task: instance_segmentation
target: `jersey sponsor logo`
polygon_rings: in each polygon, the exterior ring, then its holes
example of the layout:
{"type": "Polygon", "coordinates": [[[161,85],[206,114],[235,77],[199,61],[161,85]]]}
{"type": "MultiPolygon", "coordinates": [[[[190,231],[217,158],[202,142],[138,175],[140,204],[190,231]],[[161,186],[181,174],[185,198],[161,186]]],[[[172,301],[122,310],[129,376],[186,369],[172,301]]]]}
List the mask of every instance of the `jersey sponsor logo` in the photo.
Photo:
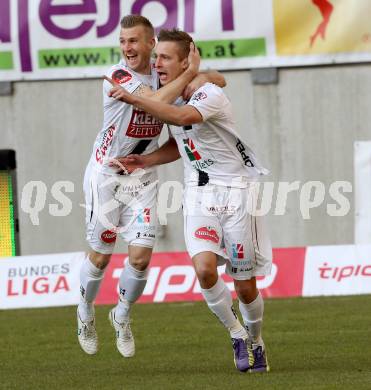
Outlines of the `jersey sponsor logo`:
{"type": "Polygon", "coordinates": [[[107,231],[102,232],[101,237],[101,241],[107,244],[111,244],[115,242],[116,240],[117,235],[116,233],[109,230],[105,230],[107,231]]]}
{"type": "Polygon", "coordinates": [[[154,138],[158,136],[161,132],[163,125],[163,123],[156,118],[149,114],[141,110],[133,109],[132,116],[128,127],[126,133],[127,137],[138,138],[154,138]]]}
{"type": "Polygon", "coordinates": [[[132,196],[137,196],[143,189],[151,184],[150,180],[137,184],[125,184],[121,186],[117,186],[116,188],[114,197],[116,200],[124,202],[126,198],[122,198],[126,195],[129,194],[132,196]]]}
{"type": "Polygon", "coordinates": [[[183,139],[184,147],[188,157],[191,162],[197,160],[201,160],[201,156],[195,147],[192,139],[188,138],[187,139],[183,139]]]}
{"type": "Polygon", "coordinates": [[[194,95],[194,97],[190,100],[193,101],[199,101],[204,99],[207,98],[207,94],[201,91],[194,95]]]}
{"type": "Polygon", "coordinates": [[[123,69],[118,69],[113,72],[112,77],[113,81],[114,81],[119,84],[122,84],[127,82],[131,80],[132,79],[132,75],[127,71],[123,69]]]}
{"type": "Polygon", "coordinates": [[[213,206],[207,207],[208,212],[215,215],[219,214],[226,215],[233,215],[236,213],[237,207],[233,205],[227,205],[225,206],[213,206]]]}
{"type": "Polygon", "coordinates": [[[136,218],[137,222],[141,224],[149,224],[150,222],[150,208],[145,208],[141,210],[139,210],[137,211],[136,218]]]}
{"type": "Polygon", "coordinates": [[[244,257],[244,251],[243,244],[232,244],[232,257],[235,259],[243,259],[244,257]]]}
{"type": "Polygon", "coordinates": [[[192,164],[193,167],[197,170],[203,170],[214,164],[214,161],[211,159],[202,159],[201,155],[200,154],[197,150],[192,139],[190,138],[185,138],[187,139],[183,139],[184,148],[187,155],[192,164]]]}
{"type": "Polygon", "coordinates": [[[148,238],[155,239],[155,235],[156,234],[147,232],[141,233],[142,232],[137,232],[136,234],[136,238],[148,238]]]}
{"type": "Polygon", "coordinates": [[[249,167],[254,167],[254,165],[250,158],[246,153],[246,149],[242,142],[242,141],[237,138],[237,142],[236,147],[240,154],[243,160],[245,165],[249,167]]]}
{"type": "Polygon", "coordinates": [[[103,164],[103,161],[109,147],[111,146],[116,129],[116,125],[113,125],[106,129],[101,140],[100,145],[96,150],[96,160],[98,163],[103,164]]]}
{"type": "Polygon", "coordinates": [[[231,269],[232,273],[247,272],[249,272],[253,270],[253,267],[243,268],[232,267],[231,269]]]}
{"type": "Polygon", "coordinates": [[[193,163],[193,167],[198,170],[201,171],[209,167],[214,164],[214,161],[210,159],[206,159],[201,161],[196,161],[193,163]]]}
{"type": "Polygon", "coordinates": [[[220,242],[219,241],[219,237],[218,234],[216,230],[209,226],[207,227],[202,227],[196,230],[194,234],[196,238],[209,241],[216,243],[220,242]]]}

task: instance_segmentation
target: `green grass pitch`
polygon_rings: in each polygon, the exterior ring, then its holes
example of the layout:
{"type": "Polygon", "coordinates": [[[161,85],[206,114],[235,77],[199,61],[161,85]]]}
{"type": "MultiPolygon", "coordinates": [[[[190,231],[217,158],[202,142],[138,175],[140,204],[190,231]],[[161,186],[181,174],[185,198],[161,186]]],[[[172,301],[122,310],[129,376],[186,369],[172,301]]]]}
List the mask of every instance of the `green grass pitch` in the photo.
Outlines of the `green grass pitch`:
{"type": "Polygon", "coordinates": [[[0,311],[0,389],[152,389],[286,389],[371,389],[371,296],[276,299],[265,300],[265,320],[263,333],[272,372],[265,374],[241,374],[234,368],[231,344],[227,332],[210,312],[204,302],[136,305],[132,312],[133,322],[132,326],[136,341],[136,357],[129,359],[123,359],[116,349],[113,330],[107,318],[110,307],[100,306],[96,308],[97,321],[100,349],[96,356],[88,356],[81,351],[77,341],[76,330],[75,307],[0,311]]]}

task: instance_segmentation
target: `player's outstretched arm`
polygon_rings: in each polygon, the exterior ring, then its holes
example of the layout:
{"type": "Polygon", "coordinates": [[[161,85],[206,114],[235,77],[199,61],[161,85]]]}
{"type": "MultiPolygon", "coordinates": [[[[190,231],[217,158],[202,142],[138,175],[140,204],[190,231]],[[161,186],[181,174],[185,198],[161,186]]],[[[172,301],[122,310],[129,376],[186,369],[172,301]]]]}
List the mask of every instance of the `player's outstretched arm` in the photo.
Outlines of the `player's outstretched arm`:
{"type": "Polygon", "coordinates": [[[165,143],[157,150],[149,154],[145,155],[139,155],[135,154],[129,155],[125,157],[118,157],[114,159],[110,162],[110,167],[115,167],[121,170],[128,171],[126,172],[131,173],[137,169],[144,169],[156,165],[160,165],[172,162],[180,158],[180,155],[174,138],[169,138],[169,140],[165,143]]]}
{"type": "MultiPolygon", "coordinates": [[[[141,96],[131,94],[121,87],[110,94],[111,96],[124,102],[133,105],[139,109],[151,114],[163,122],[170,125],[183,126],[202,122],[203,118],[197,109],[189,105],[179,106],[181,107],[157,101],[141,96]]],[[[106,76],[103,76],[109,81],[113,81],[106,76]]]]}
{"type": "MultiPolygon", "coordinates": [[[[172,103],[181,95],[185,88],[193,79],[198,73],[200,62],[200,56],[198,50],[192,42],[190,45],[190,52],[188,58],[188,68],[174,80],[165,86],[154,92],[148,87],[143,85],[139,86],[133,93],[133,95],[142,96],[149,98],[155,101],[159,101],[167,103],[172,103]]],[[[104,79],[111,83],[112,87],[108,95],[118,100],[126,101],[123,99],[124,93],[121,86],[105,75],[104,79]]]]}

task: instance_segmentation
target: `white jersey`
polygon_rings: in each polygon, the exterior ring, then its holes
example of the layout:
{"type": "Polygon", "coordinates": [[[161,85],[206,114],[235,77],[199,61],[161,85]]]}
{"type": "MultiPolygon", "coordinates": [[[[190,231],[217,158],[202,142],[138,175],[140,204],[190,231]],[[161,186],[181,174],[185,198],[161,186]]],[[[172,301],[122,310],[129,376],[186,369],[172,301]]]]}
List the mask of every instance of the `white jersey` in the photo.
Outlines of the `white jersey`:
{"type": "MultiPolygon", "coordinates": [[[[108,81],[104,81],[103,88],[104,116],[103,123],[103,127],[96,138],[89,164],[98,171],[107,174],[115,174],[116,170],[108,166],[109,160],[113,158],[130,154],[147,154],[152,152],[158,148],[158,139],[162,129],[163,123],[146,112],[139,110],[133,106],[108,97],[108,93],[112,87],[108,81]]],[[[113,66],[106,75],[120,84],[130,93],[134,92],[141,84],[148,86],[153,90],[157,90],[158,86],[158,75],[154,68],[151,69],[151,75],[142,75],[132,71],[123,60],[118,64],[113,66]]],[[[155,168],[149,168],[145,171],[150,172],[155,170],[155,168]]]]}
{"type": "MultiPolygon", "coordinates": [[[[251,149],[239,139],[232,116],[232,109],[231,104],[221,88],[211,83],[206,83],[193,94],[188,104],[196,108],[202,116],[203,122],[191,126],[177,127],[171,126],[171,133],[176,141],[184,163],[184,178],[186,186],[193,186],[210,184],[237,187],[242,188],[246,187],[248,182],[255,180],[258,176],[269,172],[261,166],[251,149]]],[[[179,98],[176,104],[180,104],[179,98]]]]}

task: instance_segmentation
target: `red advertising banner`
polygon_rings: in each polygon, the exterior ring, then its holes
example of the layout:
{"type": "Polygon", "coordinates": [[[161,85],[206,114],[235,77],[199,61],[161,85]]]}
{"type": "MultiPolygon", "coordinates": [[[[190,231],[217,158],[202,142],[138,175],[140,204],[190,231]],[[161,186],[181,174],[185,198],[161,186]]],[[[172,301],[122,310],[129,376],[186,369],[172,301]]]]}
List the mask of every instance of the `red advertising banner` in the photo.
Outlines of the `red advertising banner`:
{"type": "MultiPolygon", "coordinates": [[[[366,294],[371,294],[371,245],[347,245],[342,246],[328,246],[285,248],[277,248],[273,250],[272,272],[269,276],[257,278],[257,284],[263,296],[269,298],[303,296],[320,296],[366,294]]],[[[79,304],[80,268],[85,256],[83,252],[3,258],[0,263],[0,309],[62,306],[79,304]]],[[[203,299],[191,260],[186,252],[169,252],[165,253],[154,253],[150,265],[147,284],[139,303],[159,302],[196,301],[203,299]]],[[[118,284],[127,254],[114,254],[106,272],[96,302],[98,304],[116,304],[118,297],[118,284]]],[[[224,266],[220,266],[218,271],[235,298],[233,279],[224,273],[224,266]]]]}
{"type": "MultiPolygon", "coordinates": [[[[273,249],[273,259],[272,276],[276,267],[277,269],[277,274],[273,282],[270,286],[260,286],[265,288],[261,290],[264,297],[283,297],[302,296],[303,276],[307,247],[294,247],[292,248],[277,248],[273,249]]],[[[258,277],[258,284],[260,282],[258,277]]]]}
{"type": "MultiPolygon", "coordinates": [[[[139,302],[158,302],[191,301],[202,300],[201,290],[194,271],[191,260],[186,252],[176,252],[172,253],[154,253],[151,262],[147,285],[139,302]]],[[[303,273],[306,248],[287,248],[283,249],[275,249],[273,253],[273,264],[271,276],[257,278],[263,297],[279,297],[302,296],[303,273]]],[[[97,304],[113,304],[117,302],[119,277],[124,266],[126,255],[113,255],[96,301],[97,304]]],[[[232,278],[223,272],[225,266],[219,267],[219,273],[226,283],[229,289],[233,292],[233,296],[236,297],[232,278]]]]}

